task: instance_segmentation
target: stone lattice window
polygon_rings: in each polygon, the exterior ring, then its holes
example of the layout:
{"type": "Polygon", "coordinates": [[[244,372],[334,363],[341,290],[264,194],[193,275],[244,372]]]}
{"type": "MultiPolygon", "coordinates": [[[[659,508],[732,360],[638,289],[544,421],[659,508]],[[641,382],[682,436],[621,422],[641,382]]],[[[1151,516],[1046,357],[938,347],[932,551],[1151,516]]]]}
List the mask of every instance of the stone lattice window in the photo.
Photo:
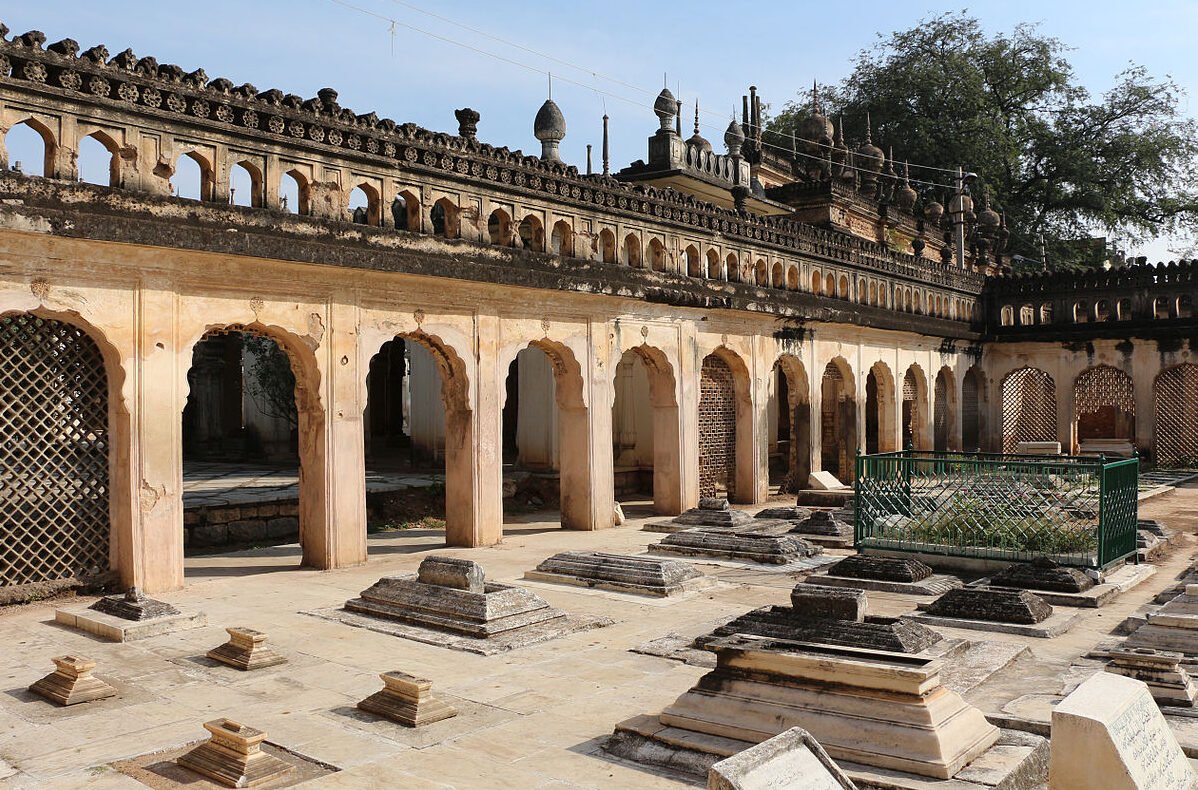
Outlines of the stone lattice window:
{"type": "Polygon", "coordinates": [[[1155,384],[1155,443],[1157,463],[1163,466],[1193,466],[1198,464],[1198,365],[1182,364],[1163,371],[1157,378],[1155,384]]]}
{"type": "Polygon", "coordinates": [[[709,497],[725,491],[730,498],[735,493],[736,441],[736,403],[732,369],[716,355],[709,355],[702,363],[699,411],[699,461],[700,495],[709,497]]]}
{"type": "Polygon", "coordinates": [[[1130,439],[1134,434],[1135,408],[1133,381],[1128,374],[1114,367],[1103,365],[1088,369],[1079,375],[1075,383],[1074,398],[1079,440],[1106,438],[1130,439]]]}
{"type": "Polygon", "coordinates": [[[1050,442],[1056,440],[1056,403],[1055,382],[1049,374],[1037,368],[1027,367],[1010,372],[1002,381],[1002,424],[1003,452],[1013,453],[1020,442],[1050,442]]]}

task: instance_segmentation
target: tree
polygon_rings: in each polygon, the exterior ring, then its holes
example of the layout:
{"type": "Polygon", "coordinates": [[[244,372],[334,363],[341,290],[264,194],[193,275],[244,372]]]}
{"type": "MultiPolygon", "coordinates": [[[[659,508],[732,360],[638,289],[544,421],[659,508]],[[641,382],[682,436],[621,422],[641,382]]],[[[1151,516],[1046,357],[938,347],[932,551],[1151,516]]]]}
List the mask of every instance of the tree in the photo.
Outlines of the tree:
{"type": "MultiPolygon", "coordinates": [[[[1179,110],[1183,92],[1172,80],[1155,78],[1134,64],[1117,76],[1115,86],[1097,99],[1077,83],[1060,40],[1041,35],[1033,25],[1019,25],[1009,34],[987,35],[977,20],[960,12],[926,19],[912,29],[894,33],[858,55],[853,72],[838,88],[824,91],[825,113],[844,128],[850,147],[865,134],[867,113],[875,142],[885,150],[892,146],[895,160],[912,162],[911,178],[948,185],[953,180],[949,172],[917,169],[916,164],[976,172],[1012,231],[1007,251],[1039,259],[1038,238],[1042,233],[1055,265],[1084,264],[1085,253],[1078,240],[1099,233],[1132,242],[1167,234],[1193,234],[1198,227],[1198,127],[1179,110]]],[[[810,110],[809,98],[790,103],[770,124],[771,132],[788,135],[810,110]]],[[[939,201],[947,200],[944,188],[924,187],[939,201]]]]}

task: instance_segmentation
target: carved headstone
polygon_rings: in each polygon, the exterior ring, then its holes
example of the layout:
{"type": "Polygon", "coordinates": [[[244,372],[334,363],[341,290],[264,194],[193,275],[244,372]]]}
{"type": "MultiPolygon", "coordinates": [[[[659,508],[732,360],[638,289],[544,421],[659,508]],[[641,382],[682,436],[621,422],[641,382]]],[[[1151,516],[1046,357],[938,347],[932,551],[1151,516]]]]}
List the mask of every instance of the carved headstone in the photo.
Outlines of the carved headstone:
{"type": "Polygon", "coordinates": [[[417,581],[424,584],[464,590],[474,593],[484,593],[484,573],[477,563],[466,559],[438,556],[433,556],[424,559],[418,568],[417,581]]]}
{"type": "Polygon", "coordinates": [[[409,727],[418,727],[458,715],[456,710],[431,693],[432,682],[403,672],[393,671],[379,675],[384,683],[384,688],[359,702],[357,708],[375,714],[409,727]]]}
{"type": "Polygon", "coordinates": [[[277,780],[293,771],[294,767],[276,757],[260,750],[266,736],[265,732],[222,717],[202,725],[210,732],[210,739],[176,759],[179,765],[200,774],[225,787],[251,788],[277,780]]]}
{"type": "Polygon", "coordinates": [[[1053,608],[1037,595],[1025,590],[1011,590],[976,588],[967,587],[949,591],[928,606],[927,613],[934,616],[1026,625],[1041,623],[1052,614],[1053,608]]]}
{"type": "Polygon", "coordinates": [[[287,662],[287,659],[265,644],[268,635],[253,629],[242,627],[225,628],[230,637],[229,641],[209,651],[207,657],[238,669],[248,671],[279,665],[287,662]]]}
{"type": "Polygon", "coordinates": [[[1189,673],[1180,665],[1183,658],[1182,653],[1161,651],[1144,648],[1123,648],[1110,651],[1111,663],[1105,668],[1109,672],[1146,683],[1153,698],[1160,706],[1194,707],[1198,691],[1189,673]]]}
{"type": "Polygon", "coordinates": [[[150,598],[144,595],[138,587],[133,586],[126,593],[103,597],[89,607],[96,611],[123,619],[137,621],[143,621],[155,618],[180,614],[179,610],[167,603],[150,598]]]}
{"type": "Polygon", "coordinates": [[[707,790],[779,790],[790,787],[806,790],[855,790],[855,786],[813,737],[802,728],[794,727],[714,764],[708,774],[707,790]]]}
{"type": "Polygon", "coordinates": [[[1016,563],[1008,566],[993,576],[990,581],[992,585],[1013,588],[1068,593],[1081,593],[1093,588],[1095,581],[1079,569],[1060,565],[1051,560],[1042,559],[1031,563],[1016,563]]]}
{"type": "Polygon", "coordinates": [[[882,557],[866,555],[853,555],[841,560],[828,568],[827,574],[840,577],[909,583],[913,583],[925,580],[933,575],[933,569],[926,564],[914,559],[882,557]]]}
{"type": "Polygon", "coordinates": [[[1054,790],[1190,790],[1198,780],[1186,757],[1144,683],[1106,672],[1093,675],[1056,706],[1052,713],[1049,788],[1054,790]]]}
{"type": "Polygon", "coordinates": [[[52,658],[56,667],[55,671],[37,681],[29,687],[29,691],[62,706],[67,706],[111,697],[117,694],[116,689],[90,674],[97,664],[94,660],[70,655],[65,655],[52,658]]]}

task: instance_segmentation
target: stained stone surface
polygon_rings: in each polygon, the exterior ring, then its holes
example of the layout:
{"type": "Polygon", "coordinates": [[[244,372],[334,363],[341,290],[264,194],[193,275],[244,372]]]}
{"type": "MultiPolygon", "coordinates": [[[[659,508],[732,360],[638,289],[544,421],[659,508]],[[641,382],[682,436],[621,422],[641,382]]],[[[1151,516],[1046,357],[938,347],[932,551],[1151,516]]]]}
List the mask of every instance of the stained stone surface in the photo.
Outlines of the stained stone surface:
{"type": "MultiPolygon", "coordinates": [[[[443,574],[446,565],[443,557],[430,557],[423,560],[420,567],[431,566],[432,571],[423,577],[433,579],[447,579],[452,586],[420,581],[422,574],[384,577],[362,593],[360,597],[346,602],[345,607],[348,611],[478,638],[486,638],[564,617],[565,613],[551,607],[535,593],[520,587],[483,581],[483,591],[479,592],[457,586],[476,572],[443,574]]],[[[478,578],[482,580],[482,569],[476,566],[478,578]]]]}
{"type": "Polygon", "coordinates": [[[788,787],[796,787],[805,790],[855,790],[856,786],[832,760],[814,738],[802,728],[795,727],[714,764],[708,774],[707,790],[777,790],[788,787]]]}
{"type": "Polygon", "coordinates": [[[1049,618],[1054,609],[1033,593],[1025,590],[1011,590],[976,588],[962,588],[947,592],[927,607],[927,614],[938,617],[957,618],[1026,625],[1038,624],[1049,618]]]}
{"type": "Polygon", "coordinates": [[[180,614],[179,610],[170,604],[147,597],[136,587],[131,587],[126,593],[103,597],[94,603],[89,608],[99,612],[126,620],[141,621],[180,614]]]}
{"type": "Polygon", "coordinates": [[[382,673],[380,677],[384,682],[384,689],[360,701],[357,708],[375,714],[409,727],[419,727],[456,716],[458,711],[431,693],[432,681],[397,671],[382,673]]]}
{"type": "Polygon", "coordinates": [[[196,772],[226,787],[249,788],[273,782],[294,771],[293,766],[260,750],[267,733],[223,717],[203,724],[211,735],[210,739],[178,758],[177,763],[181,766],[196,772]]]}
{"type": "Polygon", "coordinates": [[[1165,604],[1159,611],[1147,614],[1147,622],[1130,635],[1126,641],[1126,646],[1133,648],[1149,648],[1164,651],[1178,651],[1189,657],[1198,656],[1198,584],[1187,584],[1184,593],[1165,604]]]}
{"type": "Polygon", "coordinates": [[[851,541],[854,537],[854,530],[853,526],[836,518],[832,512],[816,510],[793,527],[792,531],[796,534],[818,536],[851,541]]]}
{"type": "Polygon", "coordinates": [[[570,551],[554,555],[541,562],[536,569],[525,573],[527,579],[565,583],[663,597],[698,588],[707,583],[707,578],[698,569],[686,562],[662,558],[613,554],[598,552],[570,551]]]}
{"type": "Polygon", "coordinates": [[[726,559],[747,560],[770,564],[785,564],[821,553],[821,548],[797,537],[787,534],[791,528],[789,522],[761,520],[751,526],[726,529],[696,528],[670,534],[658,543],[650,547],[650,552],[691,556],[703,556],[726,559]]]}
{"type": "Polygon", "coordinates": [[[726,499],[702,498],[698,507],[686,511],[670,521],[651,523],[644,527],[644,531],[673,532],[698,527],[721,528],[730,528],[751,525],[754,521],[754,517],[743,511],[731,509],[726,499]]]}
{"type": "Polygon", "coordinates": [[[91,674],[97,663],[93,660],[77,656],[65,655],[52,658],[56,667],[55,671],[37,681],[29,687],[29,691],[62,706],[67,706],[111,697],[117,694],[116,689],[91,674]]]}
{"type": "Polygon", "coordinates": [[[209,651],[206,655],[209,658],[240,670],[249,671],[275,666],[287,663],[287,658],[279,654],[266,644],[267,635],[257,630],[243,627],[230,627],[226,629],[230,637],[227,642],[209,651]]]}
{"type": "Polygon", "coordinates": [[[417,580],[423,584],[459,589],[475,593],[484,593],[484,574],[480,566],[475,562],[460,558],[436,556],[425,559],[418,568],[417,580]]]}
{"type": "Polygon", "coordinates": [[[1030,563],[1016,563],[1008,566],[991,577],[990,584],[997,586],[1031,590],[1039,590],[1068,593],[1081,593],[1093,588],[1095,581],[1079,569],[1060,565],[1050,560],[1043,560],[1030,563]]]}
{"type": "Polygon", "coordinates": [[[914,559],[883,557],[867,555],[854,555],[846,558],[827,568],[827,574],[839,577],[908,583],[913,583],[925,580],[933,575],[933,569],[925,563],[914,559]]]}
{"type": "Polygon", "coordinates": [[[758,519],[775,519],[795,521],[800,521],[807,518],[811,515],[812,511],[807,508],[799,506],[768,507],[758,512],[754,517],[758,519]]]}
{"type": "Polygon", "coordinates": [[[1181,653],[1151,650],[1147,648],[1123,648],[1110,651],[1111,661],[1106,671],[1146,683],[1153,698],[1159,705],[1188,708],[1193,708],[1198,691],[1190,675],[1180,664],[1184,657],[1181,653]]]}

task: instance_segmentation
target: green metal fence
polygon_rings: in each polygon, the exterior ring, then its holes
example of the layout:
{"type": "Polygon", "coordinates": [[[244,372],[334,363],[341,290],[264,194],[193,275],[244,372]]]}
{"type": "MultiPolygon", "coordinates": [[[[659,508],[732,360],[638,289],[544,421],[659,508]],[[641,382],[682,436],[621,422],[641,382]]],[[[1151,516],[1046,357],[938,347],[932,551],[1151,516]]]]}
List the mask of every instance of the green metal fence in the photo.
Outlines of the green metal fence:
{"type": "Polygon", "coordinates": [[[1135,553],[1137,537],[1139,459],[1109,461],[1095,457],[973,454],[908,450],[857,457],[855,538],[857,547],[1025,562],[1044,557],[1069,566],[1104,568],[1135,553]]]}

